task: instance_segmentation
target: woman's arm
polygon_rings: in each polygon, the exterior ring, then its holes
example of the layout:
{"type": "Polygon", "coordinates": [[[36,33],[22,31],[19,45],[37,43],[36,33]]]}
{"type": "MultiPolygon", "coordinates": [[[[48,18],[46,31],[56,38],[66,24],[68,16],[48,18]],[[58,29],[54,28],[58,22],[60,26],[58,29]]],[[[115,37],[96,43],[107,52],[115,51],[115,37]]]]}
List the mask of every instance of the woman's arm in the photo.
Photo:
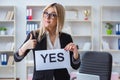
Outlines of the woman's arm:
{"type": "Polygon", "coordinates": [[[74,69],[78,69],[80,66],[80,55],[78,51],[77,47],[73,42],[72,37],[69,35],[67,34],[62,37],[63,38],[66,40],[63,40],[66,45],[64,49],[67,50],[71,51],[70,52],[70,57],[71,65],[74,69]]]}
{"type": "Polygon", "coordinates": [[[30,35],[29,33],[25,41],[21,47],[19,49],[14,55],[14,58],[16,62],[21,61],[27,54],[30,50],[31,49],[35,48],[37,41],[36,39],[33,39],[33,35],[31,31],[30,35]]]}
{"type": "Polygon", "coordinates": [[[63,49],[68,50],[70,51],[70,55],[71,65],[74,69],[78,69],[80,65],[80,56],[78,52],[78,50],[75,44],[71,42],[72,43],[70,43],[63,49]]]}

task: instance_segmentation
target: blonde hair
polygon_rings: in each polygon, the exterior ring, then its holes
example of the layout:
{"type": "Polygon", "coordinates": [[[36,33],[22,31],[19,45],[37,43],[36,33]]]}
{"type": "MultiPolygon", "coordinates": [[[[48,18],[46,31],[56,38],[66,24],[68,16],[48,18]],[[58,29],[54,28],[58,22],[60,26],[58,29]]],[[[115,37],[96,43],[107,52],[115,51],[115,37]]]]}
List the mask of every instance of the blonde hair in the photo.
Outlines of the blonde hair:
{"type": "Polygon", "coordinates": [[[58,3],[55,3],[51,4],[47,6],[43,9],[43,12],[41,16],[42,20],[41,18],[40,28],[33,33],[38,33],[38,41],[40,41],[41,37],[45,32],[46,31],[43,23],[43,16],[44,10],[45,12],[48,8],[53,7],[54,8],[57,15],[57,21],[56,34],[59,34],[59,31],[60,33],[64,25],[65,11],[64,7],[60,4],[58,3]]]}

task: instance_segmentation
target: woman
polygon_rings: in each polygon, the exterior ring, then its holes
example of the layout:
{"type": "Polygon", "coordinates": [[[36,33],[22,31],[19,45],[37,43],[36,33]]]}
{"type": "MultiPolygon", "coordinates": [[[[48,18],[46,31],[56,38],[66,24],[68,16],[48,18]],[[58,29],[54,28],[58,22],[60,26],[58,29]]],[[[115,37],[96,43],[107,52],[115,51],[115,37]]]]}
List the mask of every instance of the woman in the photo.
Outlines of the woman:
{"type": "MultiPolygon", "coordinates": [[[[62,32],[61,31],[63,27],[64,23],[65,12],[64,8],[61,4],[55,3],[54,3],[45,7],[45,9],[43,11],[41,25],[39,29],[35,31],[31,31],[28,35],[25,41],[21,47],[19,49],[14,55],[14,58],[16,62],[21,61],[27,54],[30,50],[33,50],[33,56],[35,61],[35,51],[38,50],[43,50],[58,49],[62,49],[69,50],[70,52],[70,57],[71,65],[74,69],[78,69],[80,65],[80,61],[78,51],[76,45],[74,44],[70,35],[62,32]]],[[[67,69],[65,68],[61,69],[47,70],[40,71],[36,71],[35,67],[34,66],[33,80],[53,80],[53,77],[56,80],[70,80],[70,76],[67,69]]]]}

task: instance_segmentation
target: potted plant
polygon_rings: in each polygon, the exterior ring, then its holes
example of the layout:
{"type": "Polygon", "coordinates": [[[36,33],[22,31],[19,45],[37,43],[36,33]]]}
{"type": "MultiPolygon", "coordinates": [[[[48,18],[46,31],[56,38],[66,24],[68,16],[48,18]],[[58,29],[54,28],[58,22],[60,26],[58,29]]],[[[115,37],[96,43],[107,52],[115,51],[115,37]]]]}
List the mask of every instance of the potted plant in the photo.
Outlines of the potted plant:
{"type": "Polygon", "coordinates": [[[1,35],[5,35],[6,33],[7,28],[5,27],[0,27],[0,33],[1,35]]]}
{"type": "Polygon", "coordinates": [[[112,34],[112,30],[113,26],[111,23],[106,23],[105,28],[107,28],[106,32],[109,36],[110,35],[112,34]]]}

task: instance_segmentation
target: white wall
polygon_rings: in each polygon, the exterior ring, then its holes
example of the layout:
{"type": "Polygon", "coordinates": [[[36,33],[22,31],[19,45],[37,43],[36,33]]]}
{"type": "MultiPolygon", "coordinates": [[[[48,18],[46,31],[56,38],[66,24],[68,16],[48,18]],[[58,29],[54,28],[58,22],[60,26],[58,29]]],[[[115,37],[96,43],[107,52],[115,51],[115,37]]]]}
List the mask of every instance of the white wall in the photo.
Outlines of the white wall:
{"type": "MultiPolygon", "coordinates": [[[[26,23],[26,5],[43,5],[55,2],[60,3],[64,5],[91,5],[93,8],[93,13],[94,17],[93,15],[94,27],[94,41],[95,45],[94,46],[94,50],[99,50],[99,34],[100,30],[99,32],[100,28],[99,30],[100,24],[100,6],[105,5],[120,5],[120,0],[0,0],[0,5],[15,5],[17,10],[16,23],[17,26],[16,31],[17,37],[16,41],[17,45],[16,44],[17,48],[18,50],[18,48],[22,43],[26,37],[24,36],[26,36],[25,33],[26,35],[25,31],[26,33],[25,29],[26,25],[25,27],[26,23]]],[[[27,80],[25,79],[26,75],[25,62],[24,60],[21,62],[17,63],[17,77],[20,77],[21,79],[22,80],[27,80]]]]}

